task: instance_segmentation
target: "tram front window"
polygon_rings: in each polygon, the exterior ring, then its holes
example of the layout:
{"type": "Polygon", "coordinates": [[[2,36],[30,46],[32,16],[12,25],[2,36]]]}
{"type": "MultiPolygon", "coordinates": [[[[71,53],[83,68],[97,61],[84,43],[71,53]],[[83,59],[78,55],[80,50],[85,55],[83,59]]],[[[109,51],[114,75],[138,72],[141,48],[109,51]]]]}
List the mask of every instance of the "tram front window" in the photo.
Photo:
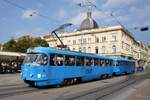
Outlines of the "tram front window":
{"type": "Polygon", "coordinates": [[[35,54],[27,54],[27,55],[24,60],[23,65],[37,66],[39,66],[43,65],[43,66],[47,65],[47,60],[48,60],[46,55],[45,54],[41,54],[37,53],[35,54]]]}

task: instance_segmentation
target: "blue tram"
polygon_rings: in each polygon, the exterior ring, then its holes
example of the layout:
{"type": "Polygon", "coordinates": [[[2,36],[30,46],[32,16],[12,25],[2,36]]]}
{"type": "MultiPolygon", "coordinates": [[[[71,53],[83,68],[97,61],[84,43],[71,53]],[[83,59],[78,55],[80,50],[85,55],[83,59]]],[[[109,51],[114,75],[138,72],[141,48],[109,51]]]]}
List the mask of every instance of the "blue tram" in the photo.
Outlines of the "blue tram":
{"type": "Polygon", "coordinates": [[[136,72],[135,71],[135,61],[123,58],[112,58],[113,60],[113,74],[116,75],[127,74],[136,72]]]}
{"type": "Polygon", "coordinates": [[[72,84],[76,83],[80,81],[89,81],[91,80],[100,78],[103,75],[112,76],[114,70],[112,66],[113,62],[113,59],[108,57],[97,56],[97,55],[83,53],[70,51],[53,49],[54,48],[40,47],[36,47],[36,48],[28,50],[27,55],[22,65],[22,68],[21,77],[24,81],[30,85],[35,86],[42,86],[55,85],[72,84]]]}

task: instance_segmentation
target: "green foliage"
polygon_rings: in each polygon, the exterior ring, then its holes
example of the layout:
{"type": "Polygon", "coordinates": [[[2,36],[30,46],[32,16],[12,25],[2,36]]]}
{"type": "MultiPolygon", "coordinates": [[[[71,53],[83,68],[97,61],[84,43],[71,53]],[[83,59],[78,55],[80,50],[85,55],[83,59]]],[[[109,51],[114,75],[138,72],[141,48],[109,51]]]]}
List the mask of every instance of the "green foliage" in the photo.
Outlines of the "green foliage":
{"type": "Polygon", "coordinates": [[[15,47],[16,41],[13,39],[10,40],[3,45],[3,51],[10,51],[15,52],[16,45],[15,47]]]}
{"type": "Polygon", "coordinates": [[[29,36],[24,36],[22,37],[16,41],[13,39],[10,40],[3,45],[3,51],[19,52],[25,53],[28,48],[37,47],[37,46],[44,47],[48,47],[49,46],[47,42],[46,41],[41,39],[42,38],[32,38],[29,36]]]}

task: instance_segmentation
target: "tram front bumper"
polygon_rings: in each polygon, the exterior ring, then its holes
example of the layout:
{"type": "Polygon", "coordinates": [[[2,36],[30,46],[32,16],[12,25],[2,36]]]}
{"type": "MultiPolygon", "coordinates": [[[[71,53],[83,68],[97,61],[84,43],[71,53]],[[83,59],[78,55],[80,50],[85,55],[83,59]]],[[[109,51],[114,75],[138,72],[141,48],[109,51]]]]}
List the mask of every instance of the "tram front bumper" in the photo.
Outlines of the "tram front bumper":
{"type": "Polygon", "coordinates": [[[21,77],[23,80],[30,80],[35,81],[48,80],[47,75],[45,74],[33,74],[29,73],[31,74],[27,73],[29,74],[25,73],[20,73],[22,74],[21,77]]]}

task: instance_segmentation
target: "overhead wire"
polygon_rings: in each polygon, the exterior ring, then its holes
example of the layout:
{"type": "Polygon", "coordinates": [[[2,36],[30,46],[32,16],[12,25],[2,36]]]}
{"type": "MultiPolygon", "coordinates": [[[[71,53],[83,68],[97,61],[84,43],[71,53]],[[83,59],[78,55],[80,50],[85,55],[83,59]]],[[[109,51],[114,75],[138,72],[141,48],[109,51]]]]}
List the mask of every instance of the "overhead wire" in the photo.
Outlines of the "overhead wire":
{"type": "MultiPolygon", "coordinates": [[[[112,13],[113,12],[109,13],[109,16],[114,18],[115,21],[116,19],[116,21],[119,25],[123,26],[123,24],[121,24],[121,22],[116,18],[118,17],[114,16],[114,14],[112,13]]],[[[97,10],[103,13],[104,15],[108,16],[108,14],[105,13],[94,4],[90,1],[88,0],[87,1],[87,2],[94,6],[97,10]]]]}
{"type": "MultiPolygon", "coordinates": [[[[121,26],[125,28],[124,26],[118,19],[111,11],[109,14],[109,17],[110,16],[114,18],[114,21],[115,19],[117,23],[121,26]]],[[[90,1],[88,0],[87,0],[87,2],[94,6],[97,10],[101,12],[107,16],[108,16],[108,14],[105,13],[94,4],[90,1]]],[[[146,28],[149,29],[150,28],[150,24],[148,25],[143,25],[143,27],[140,27],[138,26],[131,28],[137,30],[138,29],[142,30],[142,28],[146,28]]]]}
{"type": "MultiPolygon", "coordinates": [[[[23,10],[28,10],[29,8],[24,7],[9,0],[3,0],[4,2],[10,5],[23,10]]],[[[35,11],[33,12],[28,16],[31,16],[35,14],[36,15],[41,17],[45,19],[49,19],[47,20],[51,19],[49,17],[39,13],[35,11]]]]}
{"type": "MultiPolygon", "coordinates": [[[[109,15],[110,16],[114,18],[114,21],[115,19],[117,23],[123,27],[125,26],[117,19],[117,18],[112,12],[108,14],[105,13],[94,4],[90,1],[88,0],[87,1],[87,2],[97,9],[97,10],[101,12],[107,16],[109,15]]],[[[10,5],[23,10],[27,10],[30,8],[27,8],[18,4],[15,3],[9,0],[3,0],[4,2],[10,5]]],[[[36,15],[44,19],[50,20],[50,18],[49,17],[39,13],[35,11],[33,12],[28,16],[31,16],[36,15]]],[[[138,29],[141,29],[143,27],[139,28],[138,26],[136,27],[132,28],[136,30],[138,29]]],[[[150,28],[150,25],[146,25],[144,26],[150,28]]]]}

